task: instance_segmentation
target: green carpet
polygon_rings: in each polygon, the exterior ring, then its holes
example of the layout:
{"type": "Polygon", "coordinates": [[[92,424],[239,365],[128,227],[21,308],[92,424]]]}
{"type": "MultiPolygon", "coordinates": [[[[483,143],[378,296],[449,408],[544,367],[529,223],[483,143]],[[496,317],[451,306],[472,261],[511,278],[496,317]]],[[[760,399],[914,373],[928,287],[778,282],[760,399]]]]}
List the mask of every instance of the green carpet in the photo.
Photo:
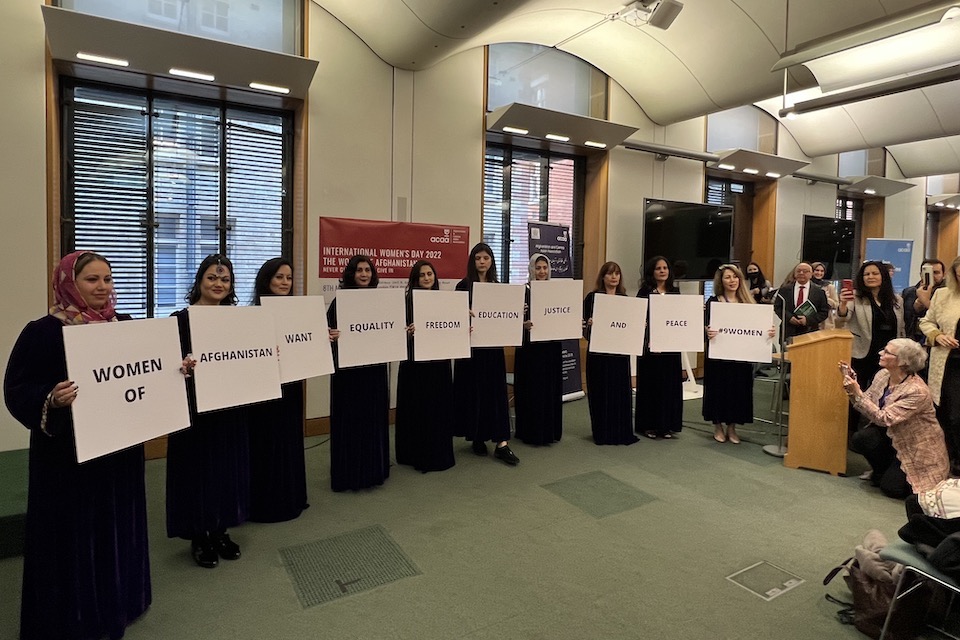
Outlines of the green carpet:
{"type": "Polygon", "coordinates": [[[597,519],[624,512],[644,505],[656,500],[656,498],[612,477],[601,471],[594,471],[542,485],[546,489],[597,519]]]}

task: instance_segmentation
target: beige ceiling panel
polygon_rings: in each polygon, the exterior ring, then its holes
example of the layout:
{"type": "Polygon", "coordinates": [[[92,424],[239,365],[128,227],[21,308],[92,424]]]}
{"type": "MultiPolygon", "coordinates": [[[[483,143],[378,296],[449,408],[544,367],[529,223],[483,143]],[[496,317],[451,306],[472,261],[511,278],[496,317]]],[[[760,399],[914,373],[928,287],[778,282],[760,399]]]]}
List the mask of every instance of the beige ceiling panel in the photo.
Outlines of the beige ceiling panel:
{"type": "Polygon", "coordinates": [[[921,91],[929,101],[945,133],[949,135],[960,134],[960,82],[954,82],[925,88],[921,91]]]}
{"type": "Polygon", "coordinates": [[[926,139],[943,136],[944,132],[931,105],[921,91],[911,91],[850,104],[840,108],[845,110],[857,125],[861,131],[868,148],[874,148],[921,139],[926,139]]]}
{"type": "Polygon", "coordinates": [[[960,136],[949,137],[892,145],[887,148],[893,158],[906,178],[934,175],[940,175],[960,172],[960,136]]]}
{"type": "MultiPolygon", "coordinates": [[[[404,3],[414,15],[430,29],[452,39],[464,39],[476,36],[488,28],[505,19],[515,12],[525,12],[532,3],[522,0],[404,0],[404,3]]],[[[564,8],[570,2],[556,2],[550,2],[551,8],[564,8]]],[[[612,4],[608,2],[589,2],[581,4],[597,4],[608,7],[612,4]]]]}
{"type": "Polygon", "coordinates": [[[650,119],[659,124],[668,124],[713,111],[718,109],[685,64],[672,52],[647,33],[620,22],[613,22],[604,25],[564,45],[561,49],[586,60],[617,80],[635,99],[650,119]]]}
{"type": "Polygon", "coordinates": [[[781,123],[794,138],[805,155],[813,157],[844,151],[869,148],[854,120],[840,107],[802,115],[794,120],[782,120],[781,123]]]}
{"type": "MultiPolygon", "coordinates": [[[[870,21],[884,18],[896,13],[914,8],[929,0],[804,0],[800,2],[792,2],[790,6],[788,43],[788,49],[792,49],[811,40],[834,34],[870,21]]],[[[761,2],[765,0],[751,0],[761,2]]]]}

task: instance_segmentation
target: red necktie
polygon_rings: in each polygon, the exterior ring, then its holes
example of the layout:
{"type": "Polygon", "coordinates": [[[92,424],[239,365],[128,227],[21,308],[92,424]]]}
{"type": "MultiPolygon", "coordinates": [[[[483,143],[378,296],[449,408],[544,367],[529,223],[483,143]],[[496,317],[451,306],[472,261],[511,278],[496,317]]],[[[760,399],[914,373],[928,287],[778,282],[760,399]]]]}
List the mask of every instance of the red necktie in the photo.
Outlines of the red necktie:
{"type": "Polygon", "coordinates": [[[806,285],[800,285],[799,287],[799,291],[797,299],[797,303],[796,306],[800,306],[804,301],[804,286],[806,285]]]}

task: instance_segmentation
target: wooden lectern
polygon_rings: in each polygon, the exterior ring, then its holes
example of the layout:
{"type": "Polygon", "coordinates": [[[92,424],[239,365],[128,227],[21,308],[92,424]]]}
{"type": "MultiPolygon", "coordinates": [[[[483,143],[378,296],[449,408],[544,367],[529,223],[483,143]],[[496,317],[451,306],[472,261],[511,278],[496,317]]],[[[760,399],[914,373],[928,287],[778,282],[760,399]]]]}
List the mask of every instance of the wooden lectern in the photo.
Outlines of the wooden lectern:
{"type": "Polygon", "coordinates": [[[786,350],[791,372],[787,451],[784,458],[784,465],[791,468],[804,468],[825,471],[834,475],[845,474],[847,455],[848,409],[849,403],[842,386],[842,376],[838,369],[839,361],[851,362],[852,333],[844,329],[831,329],[796,336],[786,350]]]}

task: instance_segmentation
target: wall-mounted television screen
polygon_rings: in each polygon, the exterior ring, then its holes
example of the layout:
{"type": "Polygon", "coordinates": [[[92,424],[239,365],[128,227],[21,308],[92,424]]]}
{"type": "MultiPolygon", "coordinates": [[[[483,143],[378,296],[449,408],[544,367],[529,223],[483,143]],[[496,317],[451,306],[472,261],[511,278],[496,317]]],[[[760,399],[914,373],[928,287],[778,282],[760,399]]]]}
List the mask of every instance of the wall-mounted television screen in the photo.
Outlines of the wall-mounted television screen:
{"type": "Polygon", "coordinates": [[[662,255],[670,260],[675,279],[687,279],[712,280],[718,266],[731,260],[733,237],[733,207],[671,201],[648,198],[644,200],[644,236],[643,259],[644,263],[653,256],[662,255]]]}
{"type": "Polygon", "coordinates": [[[830,280],[838,280],[852,277],[856,271],[854,267],[856,247],[856,223],[850,220],[804,215],[802,235],[802,257],[809,262],[823,262],[826,268],[825,279],[830,280]]]}

